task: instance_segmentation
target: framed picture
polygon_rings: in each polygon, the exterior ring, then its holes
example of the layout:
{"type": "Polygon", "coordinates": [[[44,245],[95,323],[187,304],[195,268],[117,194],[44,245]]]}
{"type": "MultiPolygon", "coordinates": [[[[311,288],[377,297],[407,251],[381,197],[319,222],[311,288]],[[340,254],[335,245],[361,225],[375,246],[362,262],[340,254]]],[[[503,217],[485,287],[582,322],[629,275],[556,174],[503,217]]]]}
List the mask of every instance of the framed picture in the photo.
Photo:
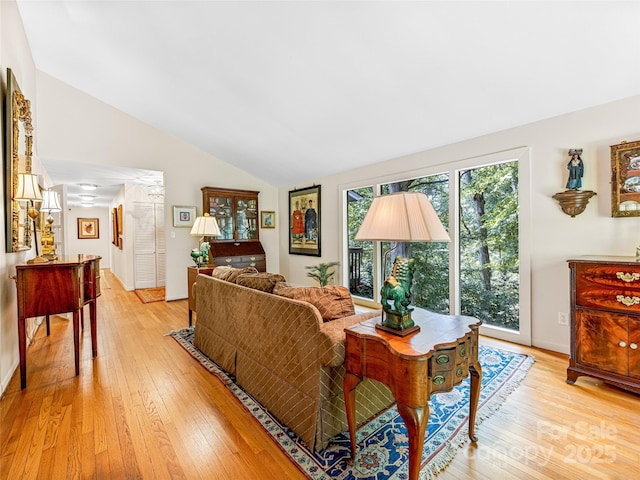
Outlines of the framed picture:
{"type": "Polygon", "coordinates": [[[192,227],[195,221],[196,217],[196,206],[173,206],[173,226],[180,228],[188,228],[192,227]]]}
{"type": "Polygon", "coordinates": [[[612,189],[611,206],[611,211],[612,217],[629,217],[640,216],[640,139],[639,141],[627,142],[611,146],[612,189]]]}
{"type": "Polygon", "coordinates": [[[78,239],[99,239],[99,218],[77,218],[78,226],[78,239]]]}
{"type": "Polygon", "coordinates": [[[321,256],[321,185],[290,191],[289,192],[289,253],[294,254],[314,256],[321,256]]]}
{"type": "Polygon", "coordinates": [[[261,228],[265,229],[270,228],[275,228],[275,212],[273,211],[261,211],[261,228]]]}
{"type": "Polygon", "coordinates": [[[112,244],[117,247],[118,247],[118,241],[119,237],[118,232],[118,209],[114,206],[112,213],[112,223],[113,233],[112,244]]]}

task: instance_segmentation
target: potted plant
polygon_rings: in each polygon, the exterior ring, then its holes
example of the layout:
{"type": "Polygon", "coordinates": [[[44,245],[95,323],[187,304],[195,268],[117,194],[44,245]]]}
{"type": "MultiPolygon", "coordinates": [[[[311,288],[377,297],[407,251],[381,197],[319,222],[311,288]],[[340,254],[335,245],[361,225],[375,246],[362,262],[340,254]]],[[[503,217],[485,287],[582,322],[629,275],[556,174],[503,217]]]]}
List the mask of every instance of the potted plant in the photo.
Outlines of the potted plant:
{"type": "Polygon", "coordinates": [[[327,263],[321,263],[317,265],[304,267],[309,270],[307,276],[314,279],[319,282],[321,287],[327,286],[329,282],[335,274],[333,267],[338,266],[340,262],[331,262],[327,263]]]}

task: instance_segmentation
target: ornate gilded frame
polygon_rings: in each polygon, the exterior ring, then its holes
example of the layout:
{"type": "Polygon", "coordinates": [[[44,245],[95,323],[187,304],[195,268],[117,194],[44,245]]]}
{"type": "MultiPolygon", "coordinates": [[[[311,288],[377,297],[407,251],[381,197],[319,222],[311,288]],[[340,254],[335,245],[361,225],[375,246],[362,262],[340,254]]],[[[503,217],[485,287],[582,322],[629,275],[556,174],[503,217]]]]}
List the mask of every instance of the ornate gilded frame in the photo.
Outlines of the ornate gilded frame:
{"type": "Polygon", "coordinates": [[[639,141],[627,142],[611,146],[612,191],[611,202],[611,213],[612,217],[631,217],[640,216],[640,139],[639,141]]]}
{"type": "Polygon", "coordinates": [[[10,68],[7,68],[7,91],[4,108],[5,117],[4,169],[6,253],[11,253],[31,249],[32,228],[31,219],[26,213],[26,209],[20,209],[19,203],[13,199],[17,191],[18,173],[31,173],[32,164],[33,130],[30,105],[30,101],[24,97],[10,68]],[[21,134],[24,134],[24,152],[19,151],[21,134]]]}

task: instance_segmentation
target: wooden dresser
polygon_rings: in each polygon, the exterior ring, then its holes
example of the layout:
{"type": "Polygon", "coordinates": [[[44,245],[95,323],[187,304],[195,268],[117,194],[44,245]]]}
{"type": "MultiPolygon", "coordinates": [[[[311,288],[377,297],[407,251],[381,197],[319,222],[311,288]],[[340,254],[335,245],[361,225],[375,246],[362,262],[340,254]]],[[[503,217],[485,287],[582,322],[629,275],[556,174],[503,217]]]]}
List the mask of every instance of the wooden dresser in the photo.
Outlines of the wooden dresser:
{"type": "Polygon", "coordinates": [[[568,261],[571,274],[571,351],[570,364],[567,370],[567,383],[573,384],[579,376],[586,375],[627,390],[640,393],[640,265],[634,257],[602,256],[588,256],[568,261]]]}

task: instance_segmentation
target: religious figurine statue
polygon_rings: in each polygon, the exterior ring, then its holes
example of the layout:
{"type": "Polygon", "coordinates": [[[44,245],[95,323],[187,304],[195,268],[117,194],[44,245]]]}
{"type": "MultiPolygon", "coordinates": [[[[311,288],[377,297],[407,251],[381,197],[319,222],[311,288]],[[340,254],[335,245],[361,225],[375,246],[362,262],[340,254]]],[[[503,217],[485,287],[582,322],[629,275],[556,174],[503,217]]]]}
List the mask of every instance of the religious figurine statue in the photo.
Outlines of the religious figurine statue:
{"type": "Polygon", "coordinates": [[[414,326],[414,322],[411,318],[411,313],[414,309],[410,306],[412,280],[415,268],[415,263],[414,259],[410,259],[399,256],[397,256],[394,261],[392,272],[390,276],[386,279],[381,290],[381,300],[383,313],[383,326],[393,330],[403,330],[414,326]],[[386,320],[384,317],[386,313],[386,320]]]}
{"type": "Polygon", "coordinates": [[[571,157],[567,165],[569,172],[569,177],[566,186],[567,189],[574,190],[579,190],[582,186],[582,177],[584,173],[584,167],[581,155],[584,149],[570,149],[567,154],[571,157]]]}

